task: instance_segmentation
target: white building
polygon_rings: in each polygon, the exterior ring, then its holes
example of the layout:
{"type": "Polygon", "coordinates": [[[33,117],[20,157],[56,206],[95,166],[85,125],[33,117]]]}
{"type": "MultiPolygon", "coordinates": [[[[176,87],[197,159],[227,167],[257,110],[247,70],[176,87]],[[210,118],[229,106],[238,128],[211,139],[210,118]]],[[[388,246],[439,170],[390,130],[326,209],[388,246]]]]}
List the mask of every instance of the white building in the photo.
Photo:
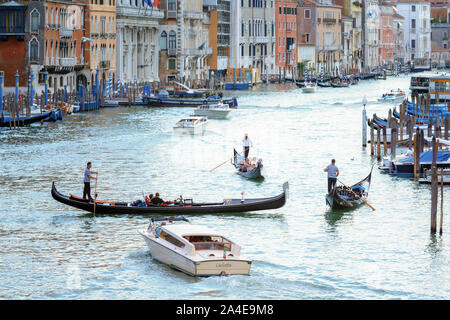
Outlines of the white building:
{"type": "Polygon", "coordinates": [[[159,20],[163,18],[164,14],[156,8],[151,8],[142,1],[130,0],[118,0],[116,9],[117,37],[117,76],[123,82],[133,82],[135,77],[138,82],[148,82],[159,81],[158,67],[159,55],[159,34],[158,30],[159,24],[159,20]]]}
{"type": "Polygon", "coordinates": [[[428,0],[398,0],[397,5],[398,13],[404,17],[404,29],[405,41],[407,45],[406,62],[410,61],[413,62],[415,58],[431,58],[431,27],[430,4],[428,0]]]}
{"type": "Polygon", "coordinates": [[[274,1],[254,0],[233,0],[231,6],[231,32],[230,65],[231,68],[255,68],[259,70],[259,75],[276,74],[275,65],[275,8],[274,1]]]}
{"type": "Polygon", "coordinates": [[[379,65],[379,58],[378,41],[380,25],[380,10],[378,0],[364,0],[363,17],[363,42],[364,56],[363,67],[366,71],[370,71],[373,68],[379,65]]]}

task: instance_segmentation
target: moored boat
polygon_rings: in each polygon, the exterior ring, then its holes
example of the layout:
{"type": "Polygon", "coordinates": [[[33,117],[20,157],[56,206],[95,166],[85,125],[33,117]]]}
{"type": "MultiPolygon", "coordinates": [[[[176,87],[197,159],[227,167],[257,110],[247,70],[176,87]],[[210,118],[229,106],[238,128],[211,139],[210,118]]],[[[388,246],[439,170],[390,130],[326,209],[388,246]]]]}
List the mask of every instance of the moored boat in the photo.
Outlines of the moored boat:
{"type": "Polygon", "coordinates": [[[186,117],[181,119],[177,122],[173,128],[174,132],[181,133],[194,134],[192,135],[198,134],[202,134],[206,131],[206,127],[208,122],[208,118],[207,117],[199,116],[189,116],[191,117],[186,117]]]}
{"type": "Polygon", "coordinates": [[[175,218],[152,218],[148,228],[139,231],[146,243],[154,260],[161,262],[173,268],[192,276],[241,275],[248,275],[250,271],[252,261],[241,256],[241,246],[224,236],[220,233],[202,225],[182,224],[172,224],[173,221],[189,221],[184,218],[175,218]]]}
{"type": "Polygon", "coordinates": [[[353,208],[363,203],[367,199],[370,187],[372,171],[373,167],[372,169],[367,177],[355,184],[349,187],[351,191],[343,185],[337,186],[328,194],[326,196],[326,204],[330,206],[333,209],[338,209],[353,208]]]}
{"type": "Polygon", "coordinates": [[[331,86],[335,88],[349,87],[349,84],[346,82],[342,81],[340,82],[331,82],[331,86]]]}
{"type": "Polygon", "coordinates": [[[213,202],[194,202],[193,199],[188,199],[166,202],[161,205],[146,205],[140,201],[121,202],[113,201],[97,200],[95,204],[91,201],[72,195],[64,195],[57,191],[55,184],[53,181],[51,192],[53,198],[58,201],[67,205],[89,212],[94,212],[94,205],[96,214],[164,214],[170,216],[178,214],[209,214],[232,213],[239,213],[264,210],[277,209],[283,206],[286,202],[289,186],[286,181],[283,185],[283,192],[276,196],[264,198],[244,199],[235,199],[227,198],[221,201],[213,202]]]}
{"type": "Polygon", "coordinates": [[[26,126],[32,124],[32,123],[42,121],[47,118],[51,116],[52,112],[53,111],[49,111],[47,112],[41,113],[33,115],[27,116],[17,116],[15,117],[6,112],[2,112],[0,116],[0,127],[21,126],[26,126]]]}

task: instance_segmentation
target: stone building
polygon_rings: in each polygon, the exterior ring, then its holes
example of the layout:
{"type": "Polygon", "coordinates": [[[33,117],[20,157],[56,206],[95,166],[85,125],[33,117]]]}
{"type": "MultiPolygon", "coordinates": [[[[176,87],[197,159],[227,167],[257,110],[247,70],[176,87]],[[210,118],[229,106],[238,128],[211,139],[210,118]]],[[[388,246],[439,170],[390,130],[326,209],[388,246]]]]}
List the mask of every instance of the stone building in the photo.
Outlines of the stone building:
{"type": "MultiPolygon", "coordinates": [[[[312,70],[316,68],[316,48],[315,44],[316,34],[315,30],[316,14],[316,6],[318,2],[314,0],[303,0],[298,2],[297,15],[297,61],[305,70],[312,70]]],[[[298,71],[302,74],[302,69],[298,71]]]]}
{"type": "Polygon", "coordinates": [[[267,76],[276,74],[275,58],[275,6],[274,1],[260,0],[234,0],[231,6],[231,43],[230,66],[237,69],[249,68],[253,68],[257,74],[267,76]]]}
{"type": "Polygon", "coordinates": [[[362,67],[365,72],[371,71],[375,67],[379,66],[379,44],[378,37],[379,39],[380,19],[380,11],[379,4],[378,0],[364,0],[363,3],[362,24],[363,26],[363,47],[364,57],[362,63],[362,67]]]}
{"type": "Polygon", "coordinates": [[[294,79],[297,69],[297,26],[298,0],[275,0],[275,58],[276,72],[294,79]]]}
{"type": "Polygon", "coordinates": [[[117,40],[117,77],[124,83],[134,82],[135,77],[138,83],[159,81],[159,52],[160,48],[159,33],[159,21],[164,18],[164,13],[160,11],[158,7],[151,7],[143,1],[117,0],[116,12],[117,40]]]}
{"type": "Polygon", "coordinates": [[[394,10],[393,3],[387,1],[383,1],[380,5],[380,18],[379,41],[379,57],[380,65],[390,68],[392,68],[394,63],[395,43],[394,32],[395,34],[394,23],[394,10]]]}

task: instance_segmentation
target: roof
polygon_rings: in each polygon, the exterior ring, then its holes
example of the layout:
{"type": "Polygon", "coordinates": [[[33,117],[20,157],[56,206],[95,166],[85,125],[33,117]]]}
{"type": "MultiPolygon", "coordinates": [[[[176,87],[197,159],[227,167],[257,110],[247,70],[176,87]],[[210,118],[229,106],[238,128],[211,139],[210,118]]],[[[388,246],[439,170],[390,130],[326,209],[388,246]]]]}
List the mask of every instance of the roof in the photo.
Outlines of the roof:
{"type": "Polygon", "coordinates": [[[26,7],[26,5],[13,1],[11,1],[9,2],[0,4],[1,7],[26,7]]]}
{"type": "Polygon", "coordinates": [[[397,0],[397,3],[430,3],[430,1],[428,0],[397,0]]]}
{"type": "Polygon", "coordinates": [[[396,12],[393,16],[396,18],[403,19],[405,18],[401,15],[397,13],[396,12]]]}
{"type": "Polygon", "coordinates": [[[215,231],[210,229],[206,226],[202,225],[182,224],[175,224],[173,225],[166,225],[162,227],[164,229],[170,232],[170,233],[175,234],[182,237],[186,235],[220,235],[215,231]]]}

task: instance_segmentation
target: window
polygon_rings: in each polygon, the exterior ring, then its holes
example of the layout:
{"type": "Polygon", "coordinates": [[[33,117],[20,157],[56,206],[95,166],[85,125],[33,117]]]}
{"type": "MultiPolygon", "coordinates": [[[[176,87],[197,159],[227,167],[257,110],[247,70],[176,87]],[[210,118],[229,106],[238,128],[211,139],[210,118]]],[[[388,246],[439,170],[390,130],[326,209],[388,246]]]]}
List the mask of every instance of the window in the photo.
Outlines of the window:
{"type": "Polygon", "coordinates": [[[35,38],[33,38],[30,42],[30,61],[34,62],[38,62],[39,60],[39,43],[37,39],[35,38]]]}
{"type": "Polygon", "coordinates": [[[34,32],[38,32],[39,28],[39,19],[40,17],[38,12],[35,8],[31,14],[31,31],[34,32]]]}
{"type": "Polygon", "coordinates": [[[180,247],[184,247],[185,245],[185,244],[169,234],[163,231],[162,230],[160,237],[165,240],[174,245],[180,247]]]}
{"type": "Polygon", "coordinates": [[[245,33],[245,27],[244,23],[241,23],[241,36],[243,37],[245,33]]]}
{"type": "Polygon", "coordinates": [[[415,29],[416,27],[416,21],[417,20],[413,19],[411,21],[411,28],[415,29]]]}
{"type": "Polygon", "coordinates": [[[304,18],[307,19],[311,19],[311,10],[309,9],[305,9],[304,12],[304,18]]]}
{"type": "Polygon", "coordinates": [[[160,49],[163,50],[167,50],[167,34],[164,30],[161,34],[160,39],[160,49]]]}
{"type": "Polygon", "coordinates": [[[176,35],[175,31],[170,31],[169,36],[169,48],[172,49],[176,48],[176,35]]]}
{"type": "Polygon", "coordinates": [[[411,10],[413,12],[417,11],[416,10],[416,6],[414,5],[412,5],[411,10]]]}
{"type": "Polygon", "coordinates": [[[415,40],[411,40],[411,48],[415,48],[415,40]]]}

